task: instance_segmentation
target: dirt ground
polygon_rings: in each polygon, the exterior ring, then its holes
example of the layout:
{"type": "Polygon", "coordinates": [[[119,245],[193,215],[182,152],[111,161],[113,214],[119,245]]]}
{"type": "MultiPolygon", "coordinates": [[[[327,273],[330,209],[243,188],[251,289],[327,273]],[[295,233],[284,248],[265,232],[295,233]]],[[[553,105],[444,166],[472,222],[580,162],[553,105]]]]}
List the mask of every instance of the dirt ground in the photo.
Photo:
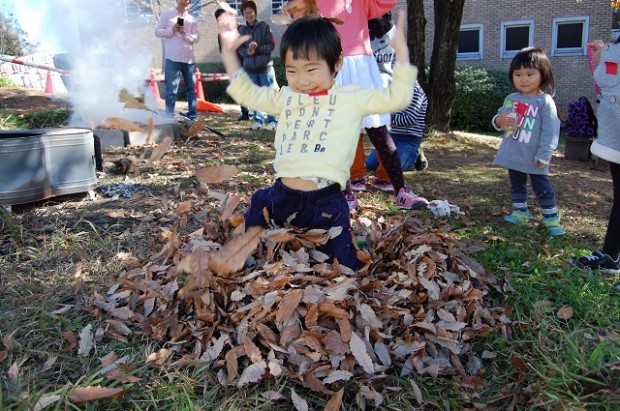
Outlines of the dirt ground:
{"type": "Polygon", "coordinates": [[[18,115],[48,109],[70,108],[70,103],[68,99],[64,97],[48,96],[41,90],[20,88],[10,88],[0,87],[0,110],[9,110],[18,115]]]}

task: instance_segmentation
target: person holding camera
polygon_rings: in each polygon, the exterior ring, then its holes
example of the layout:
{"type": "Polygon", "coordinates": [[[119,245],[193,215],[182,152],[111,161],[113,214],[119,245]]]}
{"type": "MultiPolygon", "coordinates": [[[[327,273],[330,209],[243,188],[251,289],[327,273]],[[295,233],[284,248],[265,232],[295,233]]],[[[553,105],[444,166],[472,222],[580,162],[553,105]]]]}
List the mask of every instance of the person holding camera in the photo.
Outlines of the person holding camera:
{"type": "MultiPolygon", "coordinates": [[[[256,85],[263,86],[279,89],[275,76],[271,54],[275,47],[275,41],[269,25],[263,21],[258,21],[257,16],[257,4],[252,0],[244,0],[241,4],[241,10],[246,23],[237,29],[241,35],[249,35],[251,39],[242,44],[237,50],[242,59],[242,66],[256,85]]],[[[277,125],[276,117],[272,115],[268,115],[257,110],[253,110],[253,121],[252,130],[264,129],[272,131],[276,129],[277,125]]]]}
{"type": "Polygon", "coordinates": [[[197,21],[188,11],[192,0],[176,0],[176,7],[162,12],[155,30],[155,36],[164,39],[164,57],[165,95],[166,115],[174,117],[174,108],[181,74],[183,78],[187,96],[188,112],[179,114],[186,119],[192,121],[196,120],[196,104],[195,73],[196,61],[194,53],[194,46],[200,39],[197,21]]]}

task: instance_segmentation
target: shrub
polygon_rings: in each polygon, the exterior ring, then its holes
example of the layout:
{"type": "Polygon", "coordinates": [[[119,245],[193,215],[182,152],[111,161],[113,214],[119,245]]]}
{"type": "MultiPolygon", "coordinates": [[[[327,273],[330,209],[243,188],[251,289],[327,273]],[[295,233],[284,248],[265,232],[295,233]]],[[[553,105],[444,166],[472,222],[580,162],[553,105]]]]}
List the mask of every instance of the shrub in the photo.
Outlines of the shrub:
{"type": "Polygon", "coordinates": [[[30,129],[51,128],[62,127],[67,125],[72,112],[64,109],[49,109],[18,115],[5,110],[0,110],[0,129],[4,130],[25,129],[30,129]]]}
{"type": "MultiPolygon", "coordinates": [[[[207,82],[203,82],[206,100],[215,103],[220,103],[231,104],[235,102],[226,94],[226,88],[230,82],[226,81],[211,81],[207,82]]],[[[208,63],[200,63],[197,65],[201,73],[224,73],[225,70],[222,62],[210,62],[208,63]]],[[[273,58],[274,64],[274,69],[279,87],[287,84],[284,70],[279,57],[277,58],[273,58]]]]}
{"type": "Polygon", "coordinates": [[[1,77],[0,75],[0,87],[10,87],[12,88],[19,87],[17,83],[14,82],[14,81],[7,77],[1,77]]]}
{"type": "Polygon", "coordinates": [[[27,113],[19,116],[17,122],[20,128],[25,129],[54,128],[65,126],[67,125],[72,112],[70,110],[60,109],[48,109],[31,113],[27,113]]]}
{"type": "Polygon", "coordinates": [[[456,92],[451,115],[450,126],[453,130],[480,132],[495,132],[491,124],[491,120],[507,95],[514,91],[510,83],[506,72],[492,71],[480,68],[461,67],[456,70],[455,77],[456,92]]]}

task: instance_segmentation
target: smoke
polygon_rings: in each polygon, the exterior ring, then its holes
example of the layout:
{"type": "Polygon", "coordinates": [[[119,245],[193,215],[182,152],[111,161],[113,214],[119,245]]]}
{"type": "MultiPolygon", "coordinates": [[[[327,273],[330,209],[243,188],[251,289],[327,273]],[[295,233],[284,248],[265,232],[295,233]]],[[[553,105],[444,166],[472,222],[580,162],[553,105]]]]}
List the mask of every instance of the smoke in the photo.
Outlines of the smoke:
{"type": "MultiPolygon", "coordinates": [[[[69,93],[74,111],[72,126],[89,127],[100,124],[108,117],[120,117],[145,124],[148,117],[154,117],[157,123],[168,121],[162,113],[158,115],[146,110],[124,109],[124,103],[119,101],[119,93],[123,88],[136,96],[146,95],[147,105],[163,113],[156,105],[145,81],[149,76],[153,57],[149,47],[140,40],[150,35],[154,38],[154,22],[150,21],[142,28],[129,27],[126,23],[124,0],[89,1],[79,0],[56,0],[52,2],[40,2],[44,8],[42,27],[45,27],[45,34],[54,39],[61,49],[68,52],[71,68],[69,93]]],[[[158,41],[154,41],[149,45],[159,45],[158,41]]]]}

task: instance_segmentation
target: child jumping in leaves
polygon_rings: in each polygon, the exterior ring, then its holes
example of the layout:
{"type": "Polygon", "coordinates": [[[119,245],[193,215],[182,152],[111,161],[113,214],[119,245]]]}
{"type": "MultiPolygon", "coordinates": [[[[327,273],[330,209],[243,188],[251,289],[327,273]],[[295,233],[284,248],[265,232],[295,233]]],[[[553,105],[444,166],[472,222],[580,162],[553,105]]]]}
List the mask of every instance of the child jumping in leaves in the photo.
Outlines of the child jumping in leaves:
{"type": "MultiPolygon", "coordinates": [[[[283,8],[283,12],[287,14],[294,20],[301,16],[315,12],[332,19],[336,29],[340,35],[344,59],[343,67],[335,78],[338,86],[357,84],[369,88],[379,88],[384,87],[380,72],[371,47],[368,26],[368,20],[382,15],[392,10],[397,4],[397,0],[316,0],[312,1],[300,0],[289,0],[283,8]]],[[[405,183],[399,155],[387,127],[390,123],[390,110],[383,109],[365,117],[362,124],[370,141],[377,151],[395,194],[395,206],[399,209],[414,209],[425,208],[429,201],[413,192],[405,183]]],[[[353,162],[350,185],[347,196],[351,210],[357,208],[357,200],[352,190],[361,191],[365,190],[364,176],[366,172],[364,161],[363,134],[359,134],[357,161],[353,162]]]]}
{"type": "Polygon", "coordinates": [[[280,117],[274,141],[276,152],[274,164],[276,182],[271,186],[258,191],[252,196],[250,206],[245,215],[246,229],[253,226],[282,225],[286,222],[298,227],[328,229],[342,226],[341,231],[320,248],[332,259],[337,259],[339,263],[352,269],[360,268],[362,264],[358,259],[351,235],[348,205],[343,192],[350,174],[363,117],[381,111],[397,111],[407,106],[411,100],[417,69],[410,64],[404,31],[404,17],[401,12],[393,42],[397,62],[391,87],[381,89],[368,89],[355,85],[335,87],[335,77],[344,62],[339,35],[330,20],[317,15],[308,15],[293,22],[284,33],[281,41],[280,56],[285,69],[288,85],[279,90],[255,85],[241,68],[235,53],[236,48],[248,38],[239,36],[234,15],[221,16],[218,21],[222,43],[222,58],[231,82],[227,91],[239,104],[248,105],[280,117]]]}
{"type": "Polygon", "coordinates": [[[541,48],[528,47],[517,53],[510,64],[509,77],[513,87],[518,91],[507,96],[497,115],[493,117],[492,124],[499,131],[503,129],[506,133],[493,163],[508,169],[513,207],[512,213],[504,216],[505,220],[514,224],[527,222],[531,217],[527,202],[527,181],[528,175],[542,210],[542,221],[550,235],[562,235],[566,232],[560,222],[555,195],[548,178],[550,161],[559,141],[560,124],[555,103],[552,97],[555,87],[550,61],[541,48]]]}

